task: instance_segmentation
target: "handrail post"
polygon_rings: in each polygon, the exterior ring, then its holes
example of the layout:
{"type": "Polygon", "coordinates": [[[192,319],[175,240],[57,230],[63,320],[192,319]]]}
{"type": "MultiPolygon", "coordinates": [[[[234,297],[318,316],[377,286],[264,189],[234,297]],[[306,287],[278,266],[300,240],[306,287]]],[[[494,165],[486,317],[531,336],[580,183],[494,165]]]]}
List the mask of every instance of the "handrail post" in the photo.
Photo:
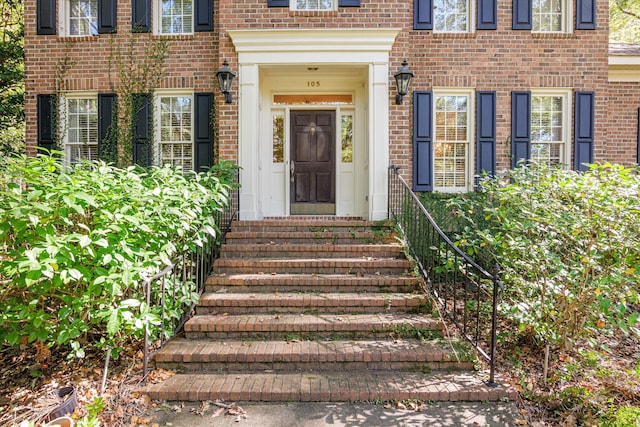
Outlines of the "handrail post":
{"type": "MultiPolygon", "coordinates": [[[[144,347],[143,350],[143,372],[142,385],[146,386],[147,377],[148,375],[148,363],[149,341],[149,325],[148,327],[149,319],[147,314],[145,321],[144,347]]],[[[150,300],[151,284],[151,280],[147,278],[146,283],[146,299],[147,309],[150,310],[150,300]]]]}
{"type": "Polygon", "coordinates": [[[497,264],[494,269],[493,280],[492,313],[491,340],[490,347],[490,373],[488,385],[492,387],[497,386],[495,379],[495,366],[496,362],[495,357],[497,334],[497,309],[499,286],[499,267],[497,264]]]}

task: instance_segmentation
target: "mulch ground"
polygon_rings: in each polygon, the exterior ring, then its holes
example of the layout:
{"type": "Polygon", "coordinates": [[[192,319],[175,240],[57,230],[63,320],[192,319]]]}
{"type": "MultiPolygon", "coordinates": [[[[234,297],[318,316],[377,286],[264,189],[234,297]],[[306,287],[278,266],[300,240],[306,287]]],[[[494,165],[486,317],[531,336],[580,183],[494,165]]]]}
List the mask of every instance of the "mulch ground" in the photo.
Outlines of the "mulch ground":
{"type": "MultiPolygon", "coordinates": [[[[519,405],[524,425],[535,427],[550,426],[596,426],[599,418],[613,406],[640,405],[640,340],[636,335],[617,334],[599,336],[597,349],[584,342],[568,350],[551,350],[547,379],[543,378],[544,366],[544,349],[531,340],[522,340],[500,343],[498,370],[521,394],[519,405]]],[[[147,396],[139,393],[142,379],[141,351],[131,351],[110,363],[107,379],[102,390],[104,367],[104,353],[89,354],[83,359],[66,359],[61,353],[51,352],[44,346],[31,345],[18,348],[0,348],[0,426],[18,425],[22,420],[29,419],[41,424],[52,409],[61,403],[51,397],[53,391],[64,386],[75,387],[78,406],[71,418],[77,419],[86,414],[86,406],[101,396],[107,405],[100,415],[101,424],[115,427],[134,426],[157,426],[147,414],[160,403],[150,401],[147,396]]],[[[149,382],[157,382],[172,376],[172,372],[157,370],[150,373],[149,382]]]]}

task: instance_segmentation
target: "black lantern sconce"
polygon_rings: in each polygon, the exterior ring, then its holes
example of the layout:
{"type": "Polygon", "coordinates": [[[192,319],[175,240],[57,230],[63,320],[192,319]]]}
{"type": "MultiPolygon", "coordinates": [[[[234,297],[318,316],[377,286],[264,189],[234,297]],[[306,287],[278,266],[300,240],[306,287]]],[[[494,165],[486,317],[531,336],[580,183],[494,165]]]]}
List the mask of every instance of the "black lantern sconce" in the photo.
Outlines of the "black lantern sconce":
{"type": "Polygon", "coordinates": [[[225,96],[225,103],[232,103],[232,98],[231,89],[233,81],[236,75],[230,68],[228,62],[224,59],[223,65],[216,73],[221,91],[225,96]]]}
{"type": "Polygon", "coordinates": [[[403,98],[409,91],[414,73],[408,68],[408,64],[406,59],[402,62],[402,66],[394,76],[396,83],[398,93],[396,96],[396,105],[403,105],[403,98]]]}

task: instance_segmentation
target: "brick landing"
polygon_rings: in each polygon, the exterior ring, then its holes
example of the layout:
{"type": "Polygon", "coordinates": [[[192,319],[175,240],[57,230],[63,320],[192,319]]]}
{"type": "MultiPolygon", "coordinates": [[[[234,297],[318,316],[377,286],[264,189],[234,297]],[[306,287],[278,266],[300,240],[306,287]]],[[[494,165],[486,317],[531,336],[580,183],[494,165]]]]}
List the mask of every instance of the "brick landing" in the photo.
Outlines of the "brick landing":
{"type": "Polygon", "coordinates": [[[154,361],[157,367],[178,371],[176,375],[162,383],[148,386],[147,393],[154,399],[202,401],[214,399],[269,402],[292,401],[379,401],[409,399],[428,401],[491,401],[514,397],[506,387],[488,387],[474,370],[475,353],[463,343],[444,339],[442,322],[431,315],[430,298],[424,293],[422,279],[412,274],[413,265],[408,259],[390,224],[343,218],[294,218],[234,222],[194,315],[186,324],[183,336],[172,341],[157,354],[154,361]]]}
{"type": "Polygon", "coordinates": [[[177,375],[160,384],[148,386],[148,394],[157,399],[181,401],[203,401],[207,400],[285,402],[295,401],[310,402],[348,402],[417,399],[423,401],[496,401],[505,399],[514,400],[517,394],[514,390],[502,386],[490,387],[483,383],[475,373],[444,373],[424,374],[411,372],[356,371],[352,372],[257,373],[187,374],[177,375]]]}

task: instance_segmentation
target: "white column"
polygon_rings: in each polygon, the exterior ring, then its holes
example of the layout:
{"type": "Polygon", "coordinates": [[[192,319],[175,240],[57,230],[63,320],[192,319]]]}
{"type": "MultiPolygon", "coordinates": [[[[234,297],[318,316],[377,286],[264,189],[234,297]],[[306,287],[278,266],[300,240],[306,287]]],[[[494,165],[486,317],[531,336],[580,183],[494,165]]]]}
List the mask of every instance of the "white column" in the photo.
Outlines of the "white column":
{"type": "Polygon", "coordinates": [[[369,176],[369,220],[381,220],[387,217],[388,192],[387,183],[387,169],[389,162],[389,99],[388,94],[389,66],[388,61],[384,62],[371,64],[369,70],[369,176]]]}
{"type": "Polygon", "coordinates": [[[258,153],[259,127],[259,72],[257,64],[249,63],[240,63],[238,77],[239,92],[238,101],[238,143],[239,147],[238,160],[240,168],[240,220],[260,219],[258,194],[260,190],[259,183],[258,163],[259,159],[258,153]]]}

